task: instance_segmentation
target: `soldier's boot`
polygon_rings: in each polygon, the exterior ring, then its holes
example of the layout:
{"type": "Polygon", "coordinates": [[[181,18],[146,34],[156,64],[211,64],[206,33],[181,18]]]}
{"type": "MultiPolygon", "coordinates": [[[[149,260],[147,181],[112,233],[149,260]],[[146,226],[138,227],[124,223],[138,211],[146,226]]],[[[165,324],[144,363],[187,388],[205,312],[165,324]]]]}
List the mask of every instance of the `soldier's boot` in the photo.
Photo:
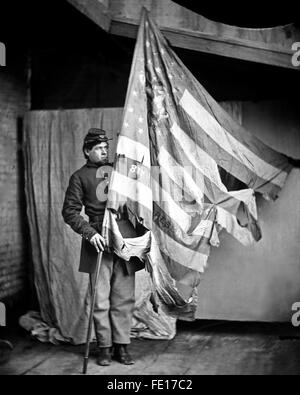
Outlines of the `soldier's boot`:
{"type": "Polygon", "coordinates": [[[104,347],[102,348],[98,348],[97,359],[97,364],[101,366],[110,366],[111,362],[112,362],[111,355],[111,347],[104,347]]]}
{"type": "Polygon", "coordinates": [[[132,365],[136,363],[129,353],[127,349],[127,345],[119,344],[115,344],[114,347],[113,358],[119,362],[120,363],[126,365],[132,365]]]}

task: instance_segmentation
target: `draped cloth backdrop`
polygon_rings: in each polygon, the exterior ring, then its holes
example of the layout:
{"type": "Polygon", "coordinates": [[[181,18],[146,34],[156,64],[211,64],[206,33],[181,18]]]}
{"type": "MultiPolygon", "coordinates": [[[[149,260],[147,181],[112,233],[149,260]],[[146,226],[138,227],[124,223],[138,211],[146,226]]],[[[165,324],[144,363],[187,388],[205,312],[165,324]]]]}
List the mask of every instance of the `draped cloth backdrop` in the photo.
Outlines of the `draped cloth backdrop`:
{"type": "MultiPolygon", "coordinates": [[[[123,108],[92,109],[55,111],[35,111],[28,113],[26,124],[26,159],[25,163],[26,171],[26,183],[27,211],[29,222],[34,270],[34,278],[42,319],[57,335],[58,340],[62,338],[77,345],[85,341],[90,304],[89,283],[88,275],[78,272],[81,241],[81,237],[74,232],[64,223],[61,213],[64,196],[71,174],[83,165],[85,161],[81,150],[84,137],[90,127],[100,127],[106,130],[109,137],[114,139],[110,145],[110,162],[114,159],[117,136],[121,124],[123,108]]],[[[175,319],[167,316],[162,310],[158,316],[154,311],[148,297],[151,292],[151,283],[148,275],[145,271],[137,272],[136,303],[136,309],[134,315],[132,336],[155,339],[169,339],[175,336],[175,319]]]]}
{"type": "MultiPolygon", "coordinates": [[[[122,120],[123,108],[118,108],[106,109],[91,109],[56,111],[35,111],[28,113],[26,125],[26,182],[27,210],[30,228],[35,285],[40,306],[42,319],[51,328],[56,328],[66,341],[79,344],[85,341],[89,308],[89,285],[88,276],[78,272],[81,241],[81,237],[64,224],[61,214],[64,195],[71,174],[85,163],[81,149],[84,136],[90,127],[98,126],[104,128],[113,140],[110,145],[110,162],[114,159],[117,136],[122,120]]],[[[175,320],[161,311],[159,316],[153,312],[148,296],[151,289],[150,279],[145,271],[137,272],[136,301],[136,307],[133,324],[133,335],[145,338],[172,338],[175,334],[175,320]]],[[[235,118],[240,122],[242,117],[240,103],[223,103],[223,107],[235,118]]]]}
{"type": "Polygon", "coordinates": [[[29,112],[26,124],[26,177],[27,209],[29,221],[35,282],[42,318],[50,327],[58,328],[62,336],[76,344],[84,341],[89,307],[89,279],[87,275],[78,274],[78,269],[81,241],[81,237],[64,224],[61,212],[64,196],[71,174],[83,165],[85,161],[81,149],[84,136],[89,128],[95,126],[100,126],[112,133],[118,129],[122,110],[92,110],[29,112]]]}

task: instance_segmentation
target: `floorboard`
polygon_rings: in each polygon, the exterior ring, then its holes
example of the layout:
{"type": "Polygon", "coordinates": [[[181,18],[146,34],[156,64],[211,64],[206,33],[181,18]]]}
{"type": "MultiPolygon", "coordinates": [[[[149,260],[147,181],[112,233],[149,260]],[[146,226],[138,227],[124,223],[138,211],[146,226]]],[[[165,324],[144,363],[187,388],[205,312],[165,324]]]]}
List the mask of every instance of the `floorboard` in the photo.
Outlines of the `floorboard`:
{"type": "MultiPolygon", "coordinates": [[[[173,340],[167,341],[133,339],[130,351],[136,360],[135,366],[124,366],[114,361],[110,367],[103,368],[97,365],[93,345],[88,370],[88,375],[226,375],[244,375],[248,374],[263,375],[275,375],[300,374],[300,331],[287,324],[255,324],[206,321],[197,321],[192,323],[178,322],[177,336],[173,340]]],[[[18,330],[17,333],[7,335],[7,339],[13,343],[14,349],[11,354],[9,361],[0,366],[0,375],[80,375],[82,370],[82,357],[84,350],[84,346],[60,345],[43,344],[32,338],[25,332],[18,330]]]]}

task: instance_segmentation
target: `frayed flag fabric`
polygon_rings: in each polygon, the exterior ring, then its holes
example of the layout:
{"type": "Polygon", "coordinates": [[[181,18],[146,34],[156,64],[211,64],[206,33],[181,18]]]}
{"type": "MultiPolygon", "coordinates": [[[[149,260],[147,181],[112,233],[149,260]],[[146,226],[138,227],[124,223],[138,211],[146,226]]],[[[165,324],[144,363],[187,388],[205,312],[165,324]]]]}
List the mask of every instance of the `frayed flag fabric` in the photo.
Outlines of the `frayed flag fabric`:
{"type": "Polygon", "coordinates": [[[256,205],[255,193],[259,193],[268,199],[275,199],[283,186],[291,168],[287,157],[275,151],[246,130],[226,113],[220,105],[214,100],[174,53],[159,30],[144,9],[138,35],[129,83],[122,126],[118,140],[115,163],[109,187],[107,207],[102,233],[116,253],[124,252],[123,258],[129,260],[138,248],[140,259],[146,260],[146,267],[151,275],[154,290],[173,315],[192,317],[197,305],[196,290],[207,263],[211,246],[219,246],[219,232],[224,229],[244,245],[248,245],[261,238],[256,205]],[[144,229],[137,239],[124,240],[116,227],[115,214],[123,211],[125,206],[132,225],[144,229]]]}

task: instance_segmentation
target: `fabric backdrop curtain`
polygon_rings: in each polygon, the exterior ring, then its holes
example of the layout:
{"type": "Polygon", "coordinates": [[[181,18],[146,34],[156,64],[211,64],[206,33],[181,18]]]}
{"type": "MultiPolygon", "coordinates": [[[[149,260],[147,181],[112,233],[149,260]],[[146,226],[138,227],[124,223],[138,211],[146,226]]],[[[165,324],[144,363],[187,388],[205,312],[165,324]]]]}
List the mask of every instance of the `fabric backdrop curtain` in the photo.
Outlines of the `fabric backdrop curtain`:
{"type": "MultiPolygon", "coordinates": [[[[81,150],[83,138],[90,127],[99,127],[106,130],[109,138],[113,138],[110,144],[110,162],[114,159],[115,149],[123,112],[123,108],[108,108],[104,109],[92,109],[53,111],[37,111],[29,112],[26,121],[25,152],[27,212],[29,221],[35,284],[39,301],[42,320],[51,328],[55,328],[50,335],[59,339],[61,334],[65,340],[77,344],[85,342],[89,310],[89,276],[78,272],[81,238],[64,223],[61,213],[65,193],[71,174],[83,165],[85,161],[81,150]]],[[[172,339],[176,333],[176,320],[166,315],[162,305],[158,315],[153,310],[149,298],[152,288],[148,273],[141,271],[136,274],[136,307],[134,315],[132,336],[153,339],[172,339]]],[[[224,109],[241,122],[241,106],[237,103],[223,103],[224,109]]]]}
{"type": "MultiPolygon", "coordinates": [[[[26,130],[25,153],[27,210],[29,222],[34,270],[34,280],[40,306],[42,320],[53,330],[50,337],[60,339],[60,333],[65,340],[77,344],[85,343],[89,309],[89,276],[78,272],[81,241],[81,237],[74,232],[64,223],[61,213],[65,192],[68,185],[69,178],[73,172],[85,164],[85,160],[81,150],[84,137],[90,127],[99,127],[105,129],[109,137],[114,139],[110,144],[110,161],[113,162],[117,137],[122,117],[123,109],[120,108],[69,110],[61,111],[35,111],[29,113],[26,122],[26,130]]],[[[136,303],[136,310],[134,315],[133,336],[139,337],[169,339],[175,336],[176,320],[168,317],[162,310],[159,315],[154,313],[148,297],[151,292],[151,284],[149,280],[149,276],[144,270],[137,274],[136,303]]]]}
{"type": "MultiPolygon", "coordinates": [[[[108,131],[108,135],[115,139],[122,115],[122,109],[88,109],[90,110],[45,111],[29,112],[26,124],[26,185],[28,213],[31,237],[35,284],[40,305],[42,319],[49,325],[59,329],[64,337],[75,343],[81,343],[85,340],[89,306],[89,276],[78,273],[78,269],[81,241],[81,237],[74,232],[63,222],[61,211],[65,193],[70,175],[85,163],[81,149],[84,136],[90,127],[101,127],[108,131]]],[[[113,158],[114,141],[113,141],[110,160],[113,158]]]]}

